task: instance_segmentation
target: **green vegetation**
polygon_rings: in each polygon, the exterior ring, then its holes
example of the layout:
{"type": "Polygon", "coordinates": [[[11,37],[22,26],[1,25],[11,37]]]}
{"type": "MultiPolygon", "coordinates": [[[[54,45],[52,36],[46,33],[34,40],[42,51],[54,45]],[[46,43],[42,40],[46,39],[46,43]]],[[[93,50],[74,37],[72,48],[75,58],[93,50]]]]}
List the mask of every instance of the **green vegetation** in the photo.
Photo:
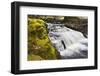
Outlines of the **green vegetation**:
{"type": "Polygon", "coordinates": [[[52,59],[57,59],[56,55],[56,53],[57,55],[56,50],[52,45],[48,37],[46,26],[46,23],[41,19],[32,18],[28,17],[28,60],[44,60],[49,59],[47,60],[52,59]]]}
{"type": "Polygon", "coordinates": [[[43,58],[42,58],[38,55],[30,54],[29,56],[28,54],[28,59],[29,61],[36,60],[43,60],[43,58]]]}

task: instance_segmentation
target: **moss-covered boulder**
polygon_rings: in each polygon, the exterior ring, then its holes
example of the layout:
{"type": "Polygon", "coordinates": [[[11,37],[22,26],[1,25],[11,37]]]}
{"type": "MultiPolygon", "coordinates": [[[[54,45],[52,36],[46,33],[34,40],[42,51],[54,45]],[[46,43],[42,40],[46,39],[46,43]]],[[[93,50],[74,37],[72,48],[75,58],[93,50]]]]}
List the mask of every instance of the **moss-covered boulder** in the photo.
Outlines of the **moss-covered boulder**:
{"type": "Polygon", "coordinates": [[[46,27],[46,23],[41,19],[32,18],[28,18],[28,60],[34,60],[38,59],[36,60],[44,59],[48,59],[46,60],[52,59],[56,59],[57,58],[56,55],[56,53],[57,55],[56,50],[52,45],[49,39],[46,27]]]}
{"type": "Polygon", "coordinates": [[[28,61],[37,60],[42,60],[44,59],[40,57],[40,56],[32,54],[29,54],[28,57],[28,61]]]}

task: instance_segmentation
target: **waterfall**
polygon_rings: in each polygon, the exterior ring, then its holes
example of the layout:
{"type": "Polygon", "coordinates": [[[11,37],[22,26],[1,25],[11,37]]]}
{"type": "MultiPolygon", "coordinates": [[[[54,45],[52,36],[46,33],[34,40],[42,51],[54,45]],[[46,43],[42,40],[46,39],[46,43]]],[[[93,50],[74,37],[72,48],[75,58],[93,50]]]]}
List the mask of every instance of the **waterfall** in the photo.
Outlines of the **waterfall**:
{"type": "Polygon", "coordinates": [[[81,32],[68,28],[63,25],[65,24],[59,24],[47,23],[47,28],[49,32],[48,34],[49,38],[51,41],[53,45],[57,50],[60,54],[62,59],[65,59],[63,58],[67,59],[82,58],[87,58],[88,44],[88,39],[84,37],[84,36],[81,32]]]}

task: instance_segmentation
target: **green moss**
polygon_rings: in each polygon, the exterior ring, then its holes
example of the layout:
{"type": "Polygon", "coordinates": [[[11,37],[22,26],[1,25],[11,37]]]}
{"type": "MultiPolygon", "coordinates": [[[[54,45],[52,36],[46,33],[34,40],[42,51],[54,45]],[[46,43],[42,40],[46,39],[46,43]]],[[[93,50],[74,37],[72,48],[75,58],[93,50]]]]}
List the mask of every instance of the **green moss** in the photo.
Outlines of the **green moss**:
{"type": "Polygon", "coordinates": [[[28,57],[28,61],[37,60],[43,60],[43,58],[37,55],[31,54],[29,54],[28,57]]]}
{"type": "Polygon", "coordinates": [[[56,50],[52,45],[49,39],[47,32],[46,25],[45,21],[44,21],[41,19],[32,18],[28,18],[28,55],[32,54],[32,55],[31,57],[30,55],[28,59],[29,60],[34,60],[34,57],[35,59],[40,60],[37,58],[35,58],[35,56],[33,56],[34,55],[36,55],[42,57],[42,58],[47,60],[52,59],[56,59],[57,58],[56,55],[56,50]]]}

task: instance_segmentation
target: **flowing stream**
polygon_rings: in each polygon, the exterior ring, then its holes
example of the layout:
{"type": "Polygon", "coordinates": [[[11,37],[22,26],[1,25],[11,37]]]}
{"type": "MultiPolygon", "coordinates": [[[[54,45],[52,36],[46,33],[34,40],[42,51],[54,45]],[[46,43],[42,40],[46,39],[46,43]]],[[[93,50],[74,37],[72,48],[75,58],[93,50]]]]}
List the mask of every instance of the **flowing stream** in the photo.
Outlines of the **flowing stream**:
{"type": "Polygon", "coordinates": [[[88,39],[84,37],[84,36],[81,32],[68,28],[63,25],[65,24],[59,24],[47,23],[47,28],[49,32],[48,34],[51,41],[53,45],[57,50],[59,52],[62,59],[68,59],[83,58],[87,58],[88,54],[87,55],[88,51],[88,39]]]}

